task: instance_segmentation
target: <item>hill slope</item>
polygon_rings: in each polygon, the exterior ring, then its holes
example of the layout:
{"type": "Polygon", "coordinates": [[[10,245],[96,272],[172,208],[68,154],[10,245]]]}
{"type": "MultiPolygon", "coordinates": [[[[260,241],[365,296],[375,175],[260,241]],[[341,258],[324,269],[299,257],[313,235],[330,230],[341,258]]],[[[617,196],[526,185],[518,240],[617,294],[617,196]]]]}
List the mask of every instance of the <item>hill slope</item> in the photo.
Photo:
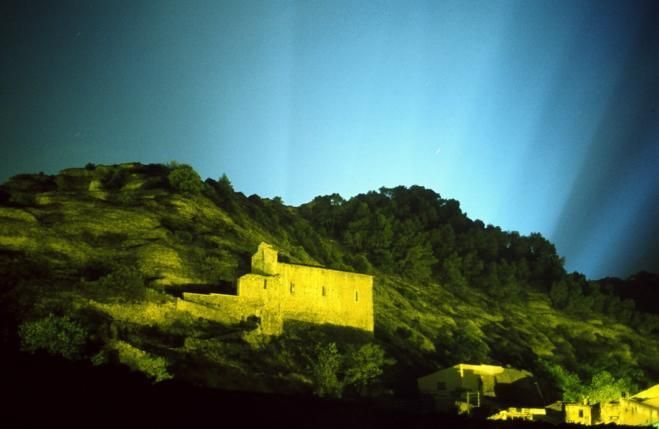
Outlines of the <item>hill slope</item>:
{"type": "Polygon", "coordinates": [[[543,380],[548,401],[555,387],[577,395],[593,376],[606,372],[629,388],[644,387],[659,380],[659,320],[656,307],[646,302],[656,291],[657,277],[646,273],[626,281],[616,280],[589,281],[577,273],[566,274],[552,244],[539,235],[521,236],[465,217],[457,203],[421,187],[385,189],[357,196],[347,201],[336,195],[320,197],[300,207],[288,207],[281,202],[234,192],[228,179],[201,181],[191,167],[126,164],[64,170],[57,175],[19,175],[0,187],[0,263],[4,345],[28,350],[47,349],[53,353],[101,364],[120,361],[158,381],[173,377],[212,387],[266,391],[301,392],[318,391],[318,357],[327,355],[327,345],[336,342],[344,363],[358,356],[364,340],[307,326],[278,338],[259,337],[252,322],[228,327],[175,310],[175,296],[184,290],[230,292],[236,277],[248,271],[249,258],[261,240],[274,244],[286,260],[375,275],[375,338],[365,340],[379,345],[395,363],[384,364],[384,376],[369,378],[367,390],[355,383],[344,393],[360,394],[393,391],[413,395],[416,376],[459,362],[504,364],[531,370],[543,380]],[[56,334],[65,332],[70,339],[60,345],[56,334]],[[568,382],[570,376],[580,378],[579,387],[568,382]]]}

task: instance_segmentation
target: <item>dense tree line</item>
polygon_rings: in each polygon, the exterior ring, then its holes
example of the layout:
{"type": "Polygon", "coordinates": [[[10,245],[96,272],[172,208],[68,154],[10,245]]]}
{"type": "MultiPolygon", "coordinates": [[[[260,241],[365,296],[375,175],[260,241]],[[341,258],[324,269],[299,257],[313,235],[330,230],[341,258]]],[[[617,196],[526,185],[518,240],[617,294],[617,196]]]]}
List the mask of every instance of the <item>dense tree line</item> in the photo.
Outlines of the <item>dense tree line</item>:
{"type": "Polygon", "coordinates": [[[658,284],[657,276],[642,272],[627,281],[616,279],[589,281],[581,273],[567,273],[563,267],[564,261],[557,253],[554,245],[538,233],[523,235],[470,219],[462,212],[458,201],[443,198],[434,191],[418,186],[407,187],[399,186],[361,194],[347,200],[336,194],[317,197],[299,208],[299,213],[312,224],[319,233],[330,237],[342,245],[352,256],[346,263],[361,271],[369,271],[373,268],[381,272],[400,275],[419,282],[434,283],[457,290],[469,287],[480,289],[497,299],[508,301],[523,299],[526,293],[534,290],[549,294],[555,307],[576,316],[587,318],[597,314],[604,314],[648,333],[659,332],[658,284]]]}
{"type": "Polygon", "coordinates": [[[509,298],[516,296],[524,285],[548,292],[552,285],[565,276],[563,261],[557,254],[554,246],[539,234],[523,236],[516,232],[506,232],[497,227],[469,219],[461,210],[458,201],[444,199],[433,191],[419,186],[401,187],[381,188],[379,192],[370,192],[345,200],[336,194],[318,197],[299,208],[300,214],[311,222],[321,234],[326,234],[339,242],[352,253],[363,256],[370,265],[383,272],[397,274],[419,281],[435,281],[453,288],[475,287],[485,290],[494,295],[509,298]]]}

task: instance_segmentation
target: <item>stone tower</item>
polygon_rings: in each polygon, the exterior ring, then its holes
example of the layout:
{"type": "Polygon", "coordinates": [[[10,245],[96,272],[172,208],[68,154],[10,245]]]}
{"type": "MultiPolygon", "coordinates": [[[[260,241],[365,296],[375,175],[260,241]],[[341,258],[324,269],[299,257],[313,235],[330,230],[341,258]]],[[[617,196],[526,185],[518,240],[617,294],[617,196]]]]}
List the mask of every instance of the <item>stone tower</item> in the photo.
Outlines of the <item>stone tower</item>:
{"type": "Polygon", "coordinates": [[[264,242],[261,242],[258,247],[257,252],[252,257],[251,262],[252,272],[256,274],[267,275],[274,275],[278,273],[278,253],[272,246],[264,242]]]}

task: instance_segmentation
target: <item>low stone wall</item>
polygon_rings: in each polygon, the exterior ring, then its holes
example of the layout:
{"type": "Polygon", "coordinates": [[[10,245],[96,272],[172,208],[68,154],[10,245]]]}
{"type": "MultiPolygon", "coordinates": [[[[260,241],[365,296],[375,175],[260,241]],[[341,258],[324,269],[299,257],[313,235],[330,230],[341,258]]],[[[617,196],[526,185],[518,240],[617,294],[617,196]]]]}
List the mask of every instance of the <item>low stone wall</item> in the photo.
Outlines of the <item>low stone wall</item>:
{"type": "Polygon", "coordinates": [[[283,321],[281,313],[277,307],[265,305],[263,301],[232,295],[183,293],[183,299],[177,299],[177,310],[186,311],[195,316],[227,324],[236,324],[247,319],[251,316],[255,316],[261,319],[260,326],[262,333],[269,335],[280,335],[283,331],[283,321]]]}
{"type": "Polygon", "coordinates": [[[216,308],[206,305],[178,298],[176,302],[176,309],[179,311],[185,311],[196,317],[202,318],[225,324],[230,324],[239,323],[241,319],[240,318],[236,318],[229,314],[216,308]]]}

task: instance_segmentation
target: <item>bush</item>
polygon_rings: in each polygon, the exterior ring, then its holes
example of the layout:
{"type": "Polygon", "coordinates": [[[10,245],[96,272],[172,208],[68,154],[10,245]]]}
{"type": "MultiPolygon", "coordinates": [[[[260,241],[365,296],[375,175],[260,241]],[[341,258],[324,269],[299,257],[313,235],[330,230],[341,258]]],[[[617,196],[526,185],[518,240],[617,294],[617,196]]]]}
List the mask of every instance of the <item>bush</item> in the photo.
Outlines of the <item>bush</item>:
{"type": "Polygon", "coordinates": [[[117,195],[116,202],[122,205],[127,206],[132,206],[136,205],[139,201],[139,194],[134,191],[124,191],[117,195]]]}
{"type": "Polygon", "coordinates": [[[127,181],[129,173],[124,169],[118,168],[108,172],[101,181],[103,185],[103,187],[107,190],[113,191],[121,189],[127,181]]]}
{"type": "Polygon", "coordinates": [[[339,379],[337,375],[341,366],[342,361],[342,357],[339,353],[336,345],[334,342],[324,345],[318,345],[315,350],[315,360],[311,368],[312,378],[314,385],[314,394],[321,397],[340,398],[343,390],[343,384],[339,379]]]}
{"type": "Polygon", "coordinates": [[[34,193],[26,192],[12,192],[10,201],[15,204],[22,206],[32,206],[36,205],[36,196],[34,193]]]}
{"type": "Polygon", "coordinates": [[[9,202],[11,197],[11,193],[5,188],[2,186],[0,186],[0,203],[5,203],[9,202]]]}
{"type": "Polygon", "coordinates": [[[167,371],[167,362],[165,358],[159,356],[155,356],[140,349],[135,347],[128,343],[123,341],[116,341],[113,345],[117,352],[120,362],[135,370],[142,372],[151,378],[157,383],[174,377],[167,371]]]}
{"type": "Polygon", "coordinates": [[[19,335],[21,339],[21,346],[23,350],[34,353],[36,351],[42,349],[53,355],[60,355],[68,359],[76,359],[80,357],[88,336],[88,332],[77,322],[67,317],[57,317],[52,314],[39,320],[22,323],[19,328],[19,335]]]}
{"type": "Polygon", "coordinates": [[[347,386],[352,386],[359,395],[364,394],[366,389],[376,382],[383,372],[383,366],[386,364],[392,364],[393,362],[385,359],[385,355],[383,350],[380,346],[369,342],[347,356],[346,363],[346,373],[344,383],[347,386]]]}
{"type": "Polygon", "coordinates": [[[319,343],[315,348],[310,365],[311,375],[315,395],[322,397],[341,398],[345,388],[352,388],[353,393],[360,395],[366,394],[368,388],[375,384],[383,372],[383,365],[394,363],[386,359],[384,352],[378,345],[371,343],[365,344],[358,348],[350,347],[342,354],[338,349],[335,342],[319,343]]]}
{"type": "Polygon", "coordinates": [[[144,281],[140,271],[135,267],[119,266],[107,275],[99,279],[98,284],[99,289],[108,295],[115,295],[124,301],[133,302],[139,301],[144,299],[146,294],[146,289],[144,285],[144,281]]]}
{"type": "Polygon", "coordinates": [[[173,190],[188,195],[197,195],[201,192],[203,185],[200,177],[196,171],[189,165],[172,163],[172,169],[168,176],[168,181],[173,190]]]}

